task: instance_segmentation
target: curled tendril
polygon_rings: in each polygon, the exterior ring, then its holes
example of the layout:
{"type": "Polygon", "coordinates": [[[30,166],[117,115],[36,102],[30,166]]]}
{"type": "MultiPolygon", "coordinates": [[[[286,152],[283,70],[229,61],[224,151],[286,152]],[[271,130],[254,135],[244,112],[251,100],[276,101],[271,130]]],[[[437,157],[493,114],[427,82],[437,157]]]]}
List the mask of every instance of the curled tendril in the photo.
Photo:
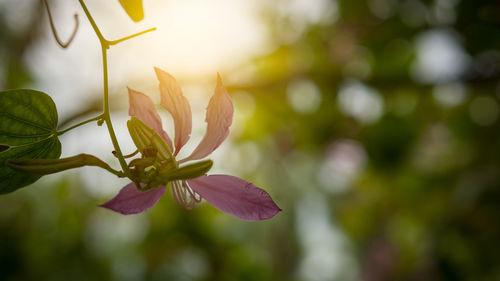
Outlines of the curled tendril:
{"type": "Polygon", "coordinates": [[[48,16],[52,32],[57,43],[63,48],[67,48],[73,40],[75,36],[79,26],[78,16],[76,13],[74,14],[75,22],[75,27],[70,37],[66,43],[62,42],[58,36],[49,7],[47,1],[48,0],[41,0],[45,6],[47,11],[48,16]]]}

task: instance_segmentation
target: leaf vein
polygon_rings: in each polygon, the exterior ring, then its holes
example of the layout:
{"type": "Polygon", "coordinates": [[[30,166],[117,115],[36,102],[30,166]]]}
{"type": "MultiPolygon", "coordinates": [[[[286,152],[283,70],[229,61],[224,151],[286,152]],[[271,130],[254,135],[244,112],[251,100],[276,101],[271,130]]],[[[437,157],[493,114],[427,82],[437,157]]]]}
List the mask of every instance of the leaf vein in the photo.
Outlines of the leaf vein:
{"type": "Polygon", "coordinates": [[[30,125],[37,128],[41,129],[45,131],[51,132],[51,130],[44,127],[32,121],[24,119],[22,119],[17,116],[10,114],[7,112],[2,112],[0,115],[2,115],[14,120],[18,122],[30,125]]]}

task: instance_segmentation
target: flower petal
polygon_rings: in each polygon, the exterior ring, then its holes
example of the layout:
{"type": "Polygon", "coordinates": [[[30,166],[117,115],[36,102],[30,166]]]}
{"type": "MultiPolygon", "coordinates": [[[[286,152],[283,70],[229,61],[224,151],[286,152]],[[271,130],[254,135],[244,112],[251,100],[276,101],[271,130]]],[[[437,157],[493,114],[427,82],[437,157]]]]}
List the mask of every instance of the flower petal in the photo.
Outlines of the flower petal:
{"type": "Polygon", "coordinates": [[[180,87],[177,83],[174,77],[158,68],[155,67],[156,75],[160,82],[161,104],[172,115],[175,127],[175,150],[174,155],[176,155],[182,147],[188,140],[190,136],[192,127],[192,122],[191,109],[188,101],[183,95],[180,87]]]}
{"type": "Polygon", "coordinates": [[[138,190],[134,183],[130,183],[121,189],[119,193],[115,197],[99,206],[106,208],[125,215],[134,214],[140,213],[154,206],[158,202],[165,191],[165,187],[153,188],[147,191],[142,191],[138,190]]]}
{"type": "Polygon", "coordinates": [[[218,74],[217,79],[217,83],[214,94],[211,98],[207,108],[206,118],[207,126],[206,134],[200,143],[190,156],[180,162],[184,162],[190,160],[202,159],[211,153],[225,140],[229,133],[229,128],[232,123],[233,114],[234,110],[231,97],[223,85],[220,75],[218,74]]]}
{"type": "Polygon", "coordinates": [[[243,220],[262,220],[270,218],[277,214],[281,209],[275,203],[266,191],[246,181],[236,177],[227,175],[207,175],[187,181],[190,187],[197,193],[215,207],[220,210],[243,220]]]}
{"type": "Polygon", "coordinates": [[[164,139],[172,150],[172,142],[168,135],[162,128],[162,122],[160,117],[156,110],[153,102],[148,96],[143,93],[128,88],[129,96],[129,115],[137,118],[149,127],[153,129],[159,135],[164,139]]]}

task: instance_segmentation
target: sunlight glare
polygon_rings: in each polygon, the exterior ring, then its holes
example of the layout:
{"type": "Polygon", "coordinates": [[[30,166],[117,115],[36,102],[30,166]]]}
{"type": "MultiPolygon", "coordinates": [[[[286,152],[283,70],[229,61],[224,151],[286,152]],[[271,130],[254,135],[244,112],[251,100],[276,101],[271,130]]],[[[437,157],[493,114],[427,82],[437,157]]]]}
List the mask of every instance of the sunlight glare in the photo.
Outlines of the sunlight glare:
{"type": "MultiPolygon", "coordinates": [[[[217,72],[224,72],[234,69],[265,50],[266,33],[264,25],[258,18],[258,5],[251,1],[241,1],[219,0],[213,1],[191,0],[189,1],[165,1],[145,2],[145,20],[138,25],[128,20],[127,25],[120,24],[116,28],[116,34],[128,34],[152,27],[157,27],[155,31],[123,44],[113,50],[114,63],[122,65],[114,74],[115,78],[144,76],[154,65],[162,68],[178,77],[211,77],[217,72]]],[[[116,25],[108,20],[107,24],[116,25]]]]}

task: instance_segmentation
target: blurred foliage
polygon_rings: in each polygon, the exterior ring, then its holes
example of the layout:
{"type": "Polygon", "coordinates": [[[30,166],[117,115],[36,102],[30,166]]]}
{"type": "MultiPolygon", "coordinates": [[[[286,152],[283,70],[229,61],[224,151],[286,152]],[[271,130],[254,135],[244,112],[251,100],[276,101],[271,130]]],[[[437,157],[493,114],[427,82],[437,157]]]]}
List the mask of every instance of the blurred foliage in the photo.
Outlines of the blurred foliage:
{"type": "MultiPolygon", "coordinates": [[[[290,8],[303,0],[270,3],[263,14],[277,47],[272,53],[251,62],[255,70],[249,82],[231,86],[230,92],[247,92],[255,101],[255,109],[236,145],[251,141],[257,145],[260,158],[257,168],[240,175],[266,188],[284,211],[272,220],[256,223],[240,222],[205,204],[190,211],[181,210],[172,200],[161,200],[158,206],[139,216],[125,217],[95,208],[96,200],[88,193],[79,179],[68,177],[57,182],[49,181],[0,198],[0,280],[392,280],[500,280],[500,246],[500,127],[499,116],[500,38],[499,1],[429,0],[311,1],[309,5],[323,5],[318,17],[300,17],[290,8]],[[462,51],[461,57],[445,58],[457,48],[462,51]],[[439,47],[443,41],[454,44],[443,52],[439,47]],[[430,48],[431,61],[425,61],[425,48],[430,48]],[[429,65],[419,72],[419,62],[429,65]]],[[[27,69],[18,74],[16,66],[22,65],[22,51],[33,41],[9,38],[31,38],[31,28],[23,34],[2,24],[2,58],[2,87],[20,87],[30,78],[27,69]]]]}

